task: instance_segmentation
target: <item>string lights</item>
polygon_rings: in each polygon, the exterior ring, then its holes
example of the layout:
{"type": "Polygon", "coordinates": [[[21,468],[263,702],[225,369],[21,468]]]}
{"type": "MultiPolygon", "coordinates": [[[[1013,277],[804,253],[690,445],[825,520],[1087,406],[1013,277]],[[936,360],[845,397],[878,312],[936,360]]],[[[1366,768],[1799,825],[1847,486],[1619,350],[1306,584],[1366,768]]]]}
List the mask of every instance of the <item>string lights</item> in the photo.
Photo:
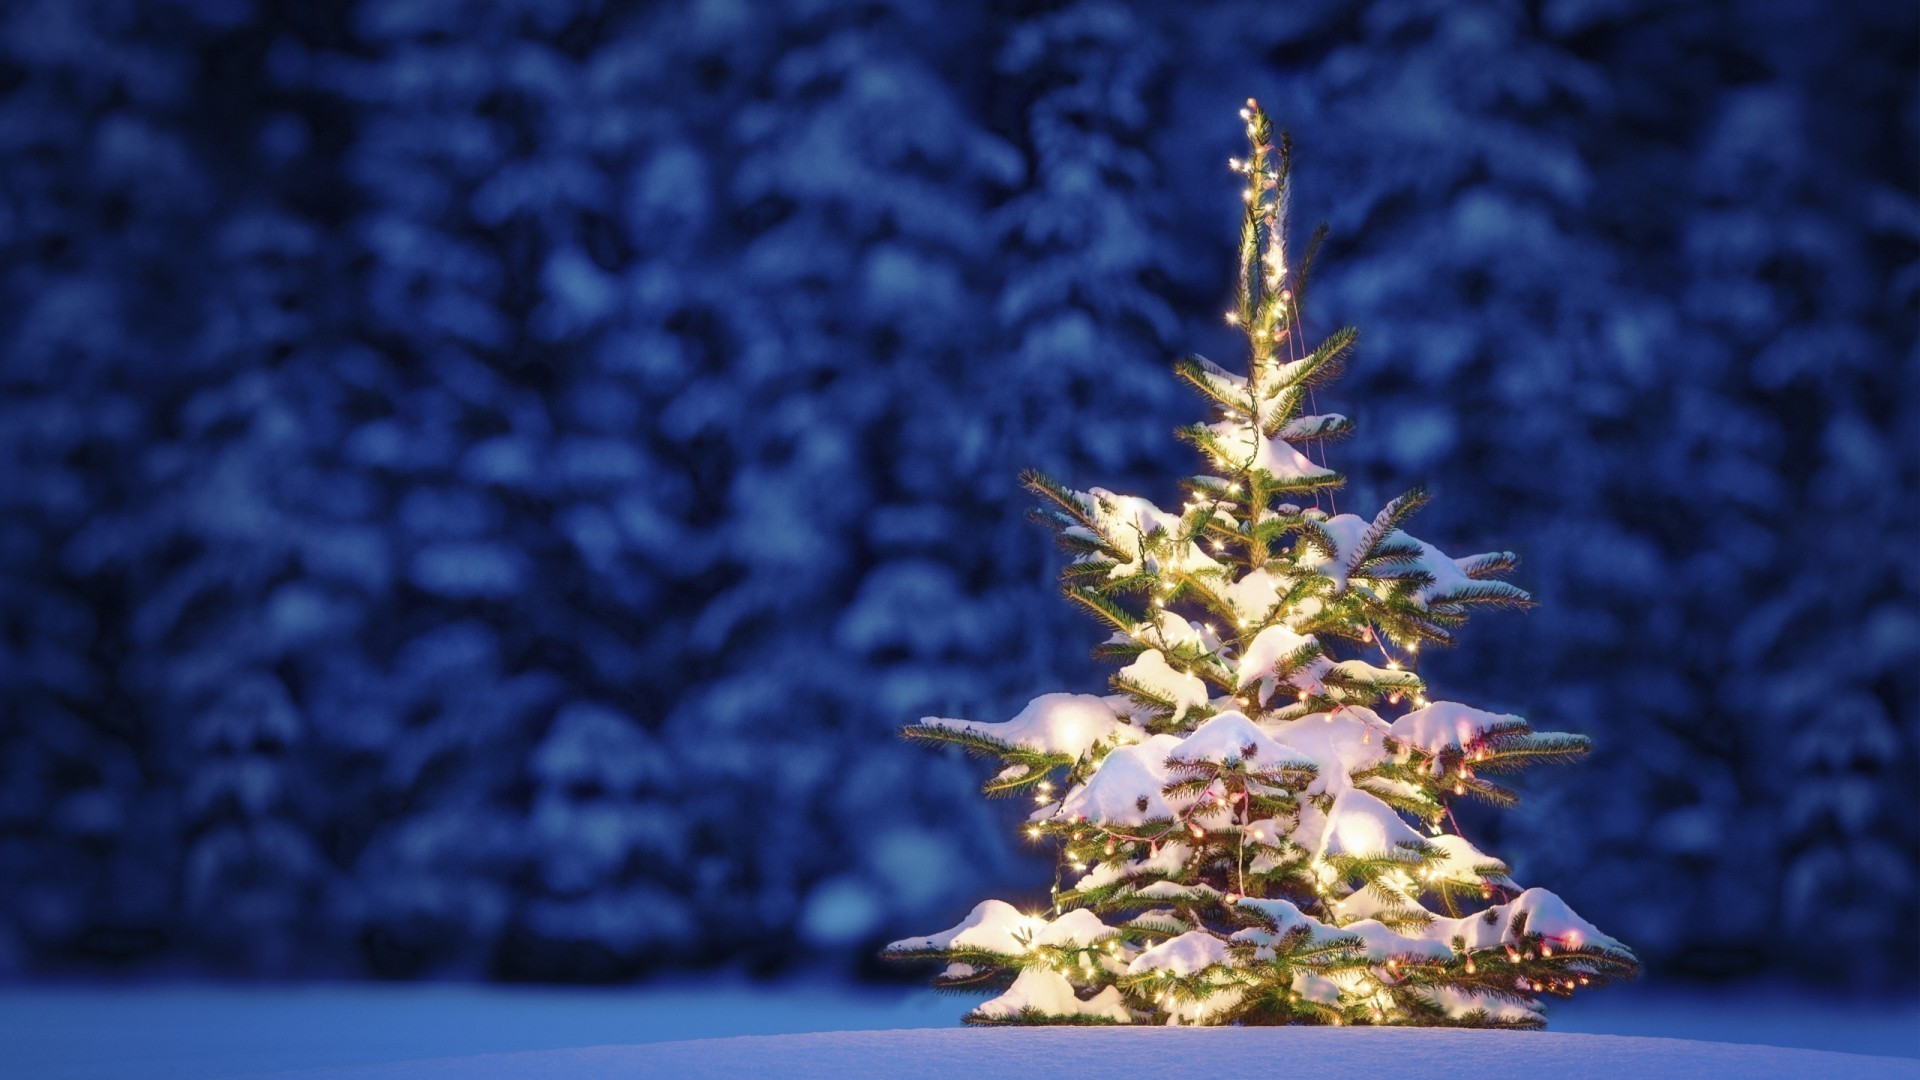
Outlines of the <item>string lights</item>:
{"type": "MultiPolygon", "coordinates": [[[[1561,993],[1632,968],[1623,945],[1538,935],[1542,927],[1591,932],[1560,906],[1526,907],[1527,941],[1512,941],[1526,893],[1462,855],[1450,797],[1499,795],[1474,769],[1493,752],[1486,734],[1435,747],[1408,733],[1447,714],[1406,714],[1386,728],[1373,707],[1433,707],[1416,667],[1422,640],[1448,642],[1461,601],[1442,611],[1392,568],[1410,556],[1393,505],[1373,522],[1339,513],[1324,443],[1346,420],[1317,414],[1318,376],[1352,337],[1348,330],[1313,348],[1300,331],[1303,284],[1287,253],[1290,147],[1251,98],[1242,112],[1251,154],[1227,163],[1245,182],[1237,306],[1222,317],[1248,340],[1245,379],[1203,361],[1184,362],[1180,372],[1214,402],[1213,422],[1182,430],[1214,472],[1188,480],[1178,516],[1142,500],[1033,481],[1077,555],[1069,590],[1116,629],[1115,655],[1157,650],[1154,665],[1130,666],[1108,697],[1100,738],[1064,745],[1057,731],[1028,729],[968,748],[1023,755],[1015,764],[1065,769],[1064,793],[1037,779],[1027,838],[1058,837],[1050,922],[1037,917],[1030,931],[1116,915],[1127,920],[1092,946],[1074,923],[1075,948],[1051,946],[1034,955],[1098,993],[1049,1006],[1135,1022],[1263,1017],[1221,995],[1249,987],[1283,1017],[1328,1024],[1408,1022],[1401,986],[1453,987],[1461,996],[1451,1018],[1525,1022],[1524,993],[1561,993]],[[1397,946],[1365,938],[1327,949],[1305,944],[1375,914],[1383,900],[1420,913],[1429,894],[1444,901],[1397,946]],[[1491,899],[1513,893],[1509,929],[1496,944],[1452,912],[1463,895],[1491,899]],[[1268,627],[1284,628],[1313,650],[1252,659],[1268,627]],[[1502,973],[1505,997],[1483,998],[1482,963],[1501,956],[1524,969],[1502,973]],[[1169,749],[1204,737],[1232,730],[1234,742],[1208,744],[1211,756],[1175,757],[1169,749]],[[1486,945],[1436,961],[1421,950],[1462,935],[1486,945]],[[1381,665],[1338,659],[1321,645],[1354,641],[1381,665]],[[1156,672],[1206,688],[1196,699],[1154,684],[1156,672]],[[1409,818],[1436,839],[1420,842],[1409,818]],[[1286,501],[1311,492],[1311,508],[1286,501]],[[1317,927],[1303,941],[1286,930],[1317,927]]],[[[928,738],[962,739],[930,720],[928,738]]]]}

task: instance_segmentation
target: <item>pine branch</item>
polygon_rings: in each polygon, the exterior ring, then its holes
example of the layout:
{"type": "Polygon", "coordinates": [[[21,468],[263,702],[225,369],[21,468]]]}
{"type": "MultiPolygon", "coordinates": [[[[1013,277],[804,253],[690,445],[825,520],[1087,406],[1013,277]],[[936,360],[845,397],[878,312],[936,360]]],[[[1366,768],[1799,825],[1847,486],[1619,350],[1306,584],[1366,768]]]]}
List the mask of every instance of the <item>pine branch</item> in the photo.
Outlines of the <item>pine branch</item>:
{"type": "MultiPolygon", "coordinates": [[[[1417,485],[1391,501],[1377,514],[1362,537],[1350,564],[1347,569],[1353,573],[1370,558],[1374,557],[1381,545],[1430,499],[1424,487],[1417,485]]],[[[1413,544],[1410,551],[1399,549],[1392,553],[1418,555],[1422,549],[1413,544]]]]}
{"type": "Polygon", "coordinates": [[[1088,611],[1112,629],[1130,637],[1139,620],[1097,592],[1084,586],[1070,585],[1063,589],[1063,595],[1088,611]]]}
{"type": "Polygon", "coordinates": [[[1514,552],[1487,552],[1454,560],[1463,573],[1470,578],[1483,579],[1510,572],[1518,566],[1519,558],[1514,552]]]}
{"type": "Polygon", "coordinates": [[[1487,741],[1485,748],[1487,757],[1474,763],[1474,770],[1488,772],[1511,772],[1536,764],[1566,764],[1576,761],[1590,752],[1592,744],[1588,737],[1571,733],[1531,731],[1515,735],[1498,736],[1487,741]]]}
{"type": "Polygon", "coordinates": [[[1472,584],[1459,586],[1444,593],[1430,596],[1426,599],[1430,607],[1472,605],[1521,609],[1533,606],[1533,600],[1526,591],[1503,581],[1477,581],[1472,584]]]}

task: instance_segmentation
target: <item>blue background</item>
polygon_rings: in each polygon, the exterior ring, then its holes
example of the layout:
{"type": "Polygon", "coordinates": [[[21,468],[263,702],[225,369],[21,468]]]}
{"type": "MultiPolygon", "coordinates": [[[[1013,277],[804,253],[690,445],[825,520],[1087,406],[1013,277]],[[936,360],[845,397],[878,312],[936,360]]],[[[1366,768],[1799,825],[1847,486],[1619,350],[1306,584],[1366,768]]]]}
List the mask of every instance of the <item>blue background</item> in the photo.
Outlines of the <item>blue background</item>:
{"type": "Polygon", "coordinates": [[[977,797],[982,765],[901,744],[896,728],[927,713],[1003,720],[1037,692],[1099,689],[1095,628],[1056,597],[1057,552],[1024,517],[1019,468],[1167,500],[1193,461],[1169,432],[1201,411],[1166,370],[1186,350],[1238,361],[1228,327],[1242,98],[1257,95],[1298,143],[1298,223],[1333,226],[1307,307],[1313,329],[1361,328],[1360,357],[1320,403],[1361,423],[1332,461],[1351,476],[1340,507],[1365,513],[1417,481],[1437,494],[1414,530],[1453,552],[1514,548],[1539,609],[1478,619],[1459,649],[1423,664],[1439,693],[1596,738],[1590,762],[1531,775],[1521,809],[1465,822],[1476,840],[1637,948],[1664,979],[1781,975],[1863,988],[1915,981],[1920,909],[1920,452],[1914,321],[1920,310],[1920,21],[1911,5],[1554,0],[1536,3],[701,3],[19,0],[0,15],[0,972],[616,980],[692,966],[872,973],[878,943],[948,925],[982,896],[1044,897],[1047,869],[1013,841],[1017,808],[977,797]]]}

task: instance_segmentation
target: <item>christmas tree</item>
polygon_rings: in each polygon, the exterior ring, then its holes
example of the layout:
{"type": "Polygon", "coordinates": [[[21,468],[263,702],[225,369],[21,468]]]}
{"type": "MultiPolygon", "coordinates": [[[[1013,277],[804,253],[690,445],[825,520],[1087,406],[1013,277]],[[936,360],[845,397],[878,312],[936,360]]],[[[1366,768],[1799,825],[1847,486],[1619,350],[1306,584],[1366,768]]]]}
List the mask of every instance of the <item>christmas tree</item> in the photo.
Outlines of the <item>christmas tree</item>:
{"type": "Polygon", "coordinates": [[[1343,477],[1325,465],[1324,444],[1352,431],[1347,417],[1316,413],[1314,389],[1338,373],[1356,338],[1345,328],[1309,348],[1299,318],[1319,232],[1294,265],[1287,237],[1291,150],[1251,99],[1243,114],[1252,153],[1231,165],[1246,177],[1236,308],[1226,315],[1251,346],[1246,377],[1194,356],[1176,369],[1212,406],[1213,421],[1181,430],[1211,468],[1183,483],[1188,499],[1177,512],[1098,488],[1080,492],[1033,473],[1025,479],[1072,558],[1063,592],[1112,632],[1096,654],[1122,663],[1108,695],[1045,693],[1005,723],[927,717],[904,734],[1001,759],[986,794],[1032,798],[1024,836],[1059,852],[1051,909],[1033,913],[990,899],[945,932],[890,944],[888,957],[946,961],[936,986],[999,991],[966,1017],[973,1023],[1390,1024],[1527,1027],[1543,1024],[1542,1000],[1635,973],[1635,956],[1545,889],[1518,887],[1506,866],[1461,836],[1450,805],[1460,798],[1511,807],[1517,794],[1488,776],[1581,757],[1590,745],[1582,735],[1535,731],[1524,718],[1431,699],[1415,664],[1421,646],[1448,646],[1475,607],[1525,607],[1529,595],[1499,578],[1518,562],[1508,551],[1453,558],[1402,528],[1427,497],[1416,487],[1369,518],[1337,512],[1332,496],[1343,477]]]}

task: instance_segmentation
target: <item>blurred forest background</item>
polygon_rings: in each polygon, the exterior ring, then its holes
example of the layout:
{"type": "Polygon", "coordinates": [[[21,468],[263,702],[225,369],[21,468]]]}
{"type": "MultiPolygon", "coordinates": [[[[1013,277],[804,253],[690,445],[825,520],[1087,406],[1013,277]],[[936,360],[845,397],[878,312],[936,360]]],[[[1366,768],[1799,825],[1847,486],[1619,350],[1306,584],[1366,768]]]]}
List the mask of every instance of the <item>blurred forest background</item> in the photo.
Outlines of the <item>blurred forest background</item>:
{"type": "Polygon", "coordinates": [[[895,729],[927,713],[1003,720],[1039,691],[1098,689],[1097,630],[1055,595],[1060,556],[1025,518],[1019,468],[1167,500],[1191,462],[1169,432],[1201,411],[1167,371],[1186,350],[1238,363],[1222,324],[1235,254],[1240,101],[1256,95],[1297,138],[1300,226],[1333,225],[1307,315],[1315,332],[1358,324],[1361,354],[1326,404],[1361,423],[1334,457],[1367,510],[1418,481],[1436,492],[1420,532],[1449,550],[1517,549],[1538,610],[1480,618],[1462,647],[1425,665],[1439,693],[1596,738],[1588,763],[1533,774],[1521,810],[1469,822],[1475,839],[1639,949],[1658,978],[1790,976],[1866,989],[1920,974],[1920,354],[1920,10],[1911,4],[1630,0],[981,3],[529,0],[15,0],[0,21],[0,971],[615,980],[686,966],[867,969],[878,942],[948,923],[986,893],[1044,898],[1047,871],[1013,841],[1018,808],[979,799],[980,765],[902,744],[895,729]]]}

